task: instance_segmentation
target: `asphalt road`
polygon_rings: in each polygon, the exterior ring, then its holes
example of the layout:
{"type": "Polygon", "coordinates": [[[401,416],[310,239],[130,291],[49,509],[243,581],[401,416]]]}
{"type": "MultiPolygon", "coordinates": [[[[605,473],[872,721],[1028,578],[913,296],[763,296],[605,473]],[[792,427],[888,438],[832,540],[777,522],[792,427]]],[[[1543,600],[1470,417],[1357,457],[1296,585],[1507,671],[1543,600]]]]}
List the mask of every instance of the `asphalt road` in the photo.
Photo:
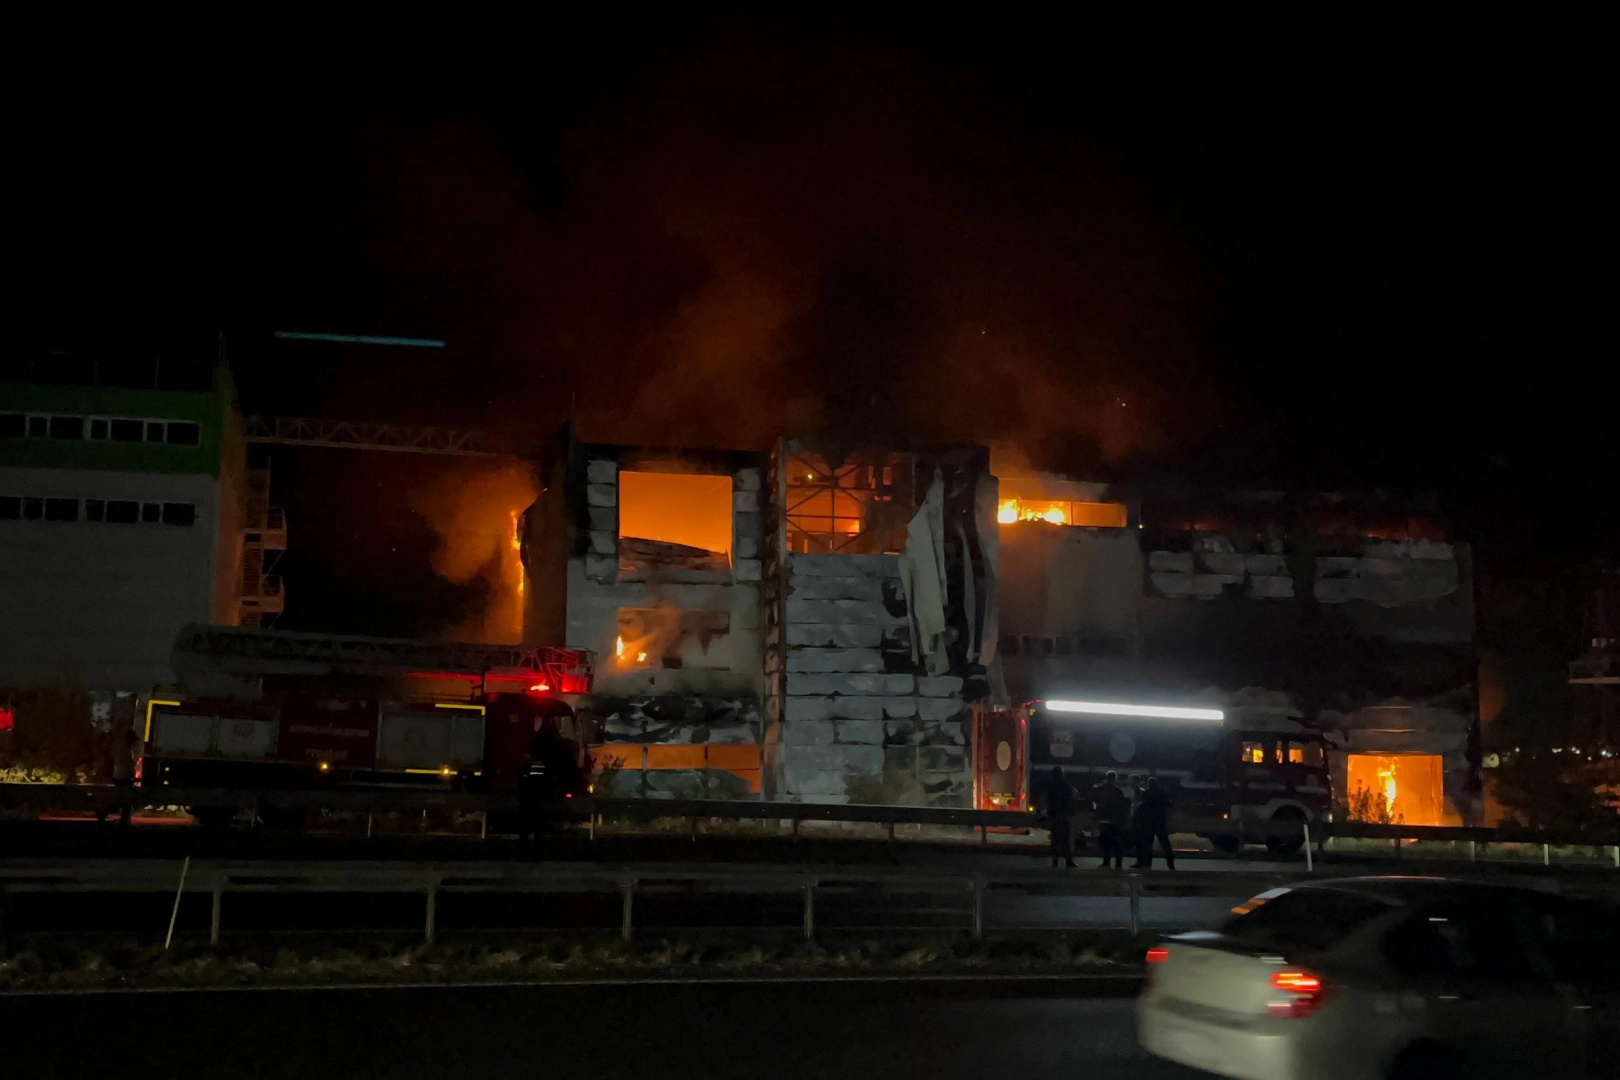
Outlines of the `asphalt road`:
{"type": "Polygon", "coordinates": [[[988,1077],[1171,1080],[1205,1075],[1148,1057],[1137,1048],[1132,1002],[1118,983],[1026,981],[1022,982],[793,983],[333,991],[265,991],[15,998],[0,1003],[6,1072],[36,1080],[96,1077],[218,1077],[369,1080],[502,1080],[538,1077],[711,1080],[852,1080],[879,1076],[941,1080],[988,1077]]]}

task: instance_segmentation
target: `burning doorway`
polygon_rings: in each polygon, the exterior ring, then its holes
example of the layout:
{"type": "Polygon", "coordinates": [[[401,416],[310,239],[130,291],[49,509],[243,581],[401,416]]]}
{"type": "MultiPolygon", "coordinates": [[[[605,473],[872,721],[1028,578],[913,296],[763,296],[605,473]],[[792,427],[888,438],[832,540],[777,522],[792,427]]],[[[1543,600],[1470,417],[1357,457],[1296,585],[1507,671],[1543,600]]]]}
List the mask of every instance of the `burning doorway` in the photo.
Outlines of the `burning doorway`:
{"type": "Polygon", "coordinates": [[[1447,823],[1442,756],[1435,754],[1349,754],[1347,758],[1345,797],[1352,820],[1423,826],[1438,826],[1447,823]]]}

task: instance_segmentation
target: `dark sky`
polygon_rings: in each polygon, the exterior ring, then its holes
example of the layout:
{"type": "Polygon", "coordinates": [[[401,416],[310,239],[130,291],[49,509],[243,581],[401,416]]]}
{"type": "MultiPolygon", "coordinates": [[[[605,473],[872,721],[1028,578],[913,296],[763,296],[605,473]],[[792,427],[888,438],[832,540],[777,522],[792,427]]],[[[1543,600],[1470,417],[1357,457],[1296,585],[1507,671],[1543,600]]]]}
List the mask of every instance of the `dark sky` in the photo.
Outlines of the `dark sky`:
{"type": "Polygon", "coordinates": [[[319,35],[291,32],[250,55],[239,42],[188,51],[63,52],[11,136],[24,147],[17,219],[25,309],[46,337],[224,327],[250,410],[466,423],[540,434],[574,408],[589,432],[626,441],[762,444],[779,430],[888,430],[913,439],[1021,439],[1039,465],[1104,474],[1150,468],[1242,483],[1439,489],[1466,531],[1508,565],[1532,548],[1576,555],[1614,546],[1620,523],[1611,286],[1614,215],[1596,35],[1572,26],[1174,21],[1129,26],[984,14],[972,20],[827,14],[762,18],[711,10],[645,20],[618,11],[596,23],[490,26],[406,45],[369,40],[307,52],[319,35]],[[451,342],[443,353],[273,348],[274,328],[431,336],[451,342]]]}

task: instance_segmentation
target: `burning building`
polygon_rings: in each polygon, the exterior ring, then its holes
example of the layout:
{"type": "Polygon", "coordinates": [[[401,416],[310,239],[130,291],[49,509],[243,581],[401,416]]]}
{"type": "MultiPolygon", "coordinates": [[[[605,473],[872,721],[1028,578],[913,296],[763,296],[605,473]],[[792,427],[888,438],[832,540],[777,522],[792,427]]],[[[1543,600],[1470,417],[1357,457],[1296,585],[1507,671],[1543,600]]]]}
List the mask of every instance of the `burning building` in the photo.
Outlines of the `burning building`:
{"type": "Polygon", "coordinates": [[[967,804],[971,787],[967,759],[969,701],[988,692],[981,649],[993,640],[995,500],[986,451],[976,447],[915,451],[864,451],[784,439],[767,454],[654,450],[622,446],[569,444],[548,469],[547,492],[525,517],[524,561],[533,582],[527,637],[565,641],[601,655],[595,692],[580,706],[604,735],[599,757],[616,762],[615,791],[652,796],[746,794],[805,801],[967,804]]]}
{"type": "Polygon", "coordinates": [[[1328,738],[1335,793],[1345,811],[1412,824],[1453,824],[1479,817],[1479,791],[1473,601],[1469,548],[1453,539],[1431,506],[1414,507],[1388,497],[1171,489],[1139,484],[1081,484],[1052,476],[1003,481],[1004,490],[1022,490],[1015,514],[1003,502],[1000,657],[1012,697],[1084,695],[1119,700],[1167,700],[1265,707],[1296,715],[1328,738]]]}
{"type": "Polygon", "coordinates": [[[602,733],[599,760],[615,762],[614,791],[653,797],[750,795],[800,801],[968,805],[972,799],[975,715],[985,707],[1054,696],[1248,705],[1296,715],[1329,737],[1336,792],[1415,825],[1474,819],[1478,792],[1470,555],[1432,512],[1383,498],[1178,490],[1025,473],[997,478],[985,447],[887,449],[784,438],[769,453],[669,450],[564,441],[545,469],[545,492],[522,519],[523,561],[530,584],[524,638],[591,650],[601,657],[595,691],[579,705],[602,733]]]}

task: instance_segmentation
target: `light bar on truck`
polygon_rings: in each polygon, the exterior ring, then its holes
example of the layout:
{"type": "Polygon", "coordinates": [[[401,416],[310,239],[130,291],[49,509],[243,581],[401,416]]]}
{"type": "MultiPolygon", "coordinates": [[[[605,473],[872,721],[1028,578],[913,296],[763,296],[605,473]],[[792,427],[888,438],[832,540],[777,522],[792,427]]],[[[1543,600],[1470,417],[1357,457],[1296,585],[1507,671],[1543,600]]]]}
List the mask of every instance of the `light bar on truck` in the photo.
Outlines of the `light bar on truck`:
{"type": "Polygon", "coordinates": [[[1134,705],[1130,704],[1063,700],[1047,700],[1042,704],[1051,712],[1109,716],[1125,716],[1196,720],[1219,722],[1224,721],[1224,714],[1222,710],[1163,706],[1134,705]]]}

